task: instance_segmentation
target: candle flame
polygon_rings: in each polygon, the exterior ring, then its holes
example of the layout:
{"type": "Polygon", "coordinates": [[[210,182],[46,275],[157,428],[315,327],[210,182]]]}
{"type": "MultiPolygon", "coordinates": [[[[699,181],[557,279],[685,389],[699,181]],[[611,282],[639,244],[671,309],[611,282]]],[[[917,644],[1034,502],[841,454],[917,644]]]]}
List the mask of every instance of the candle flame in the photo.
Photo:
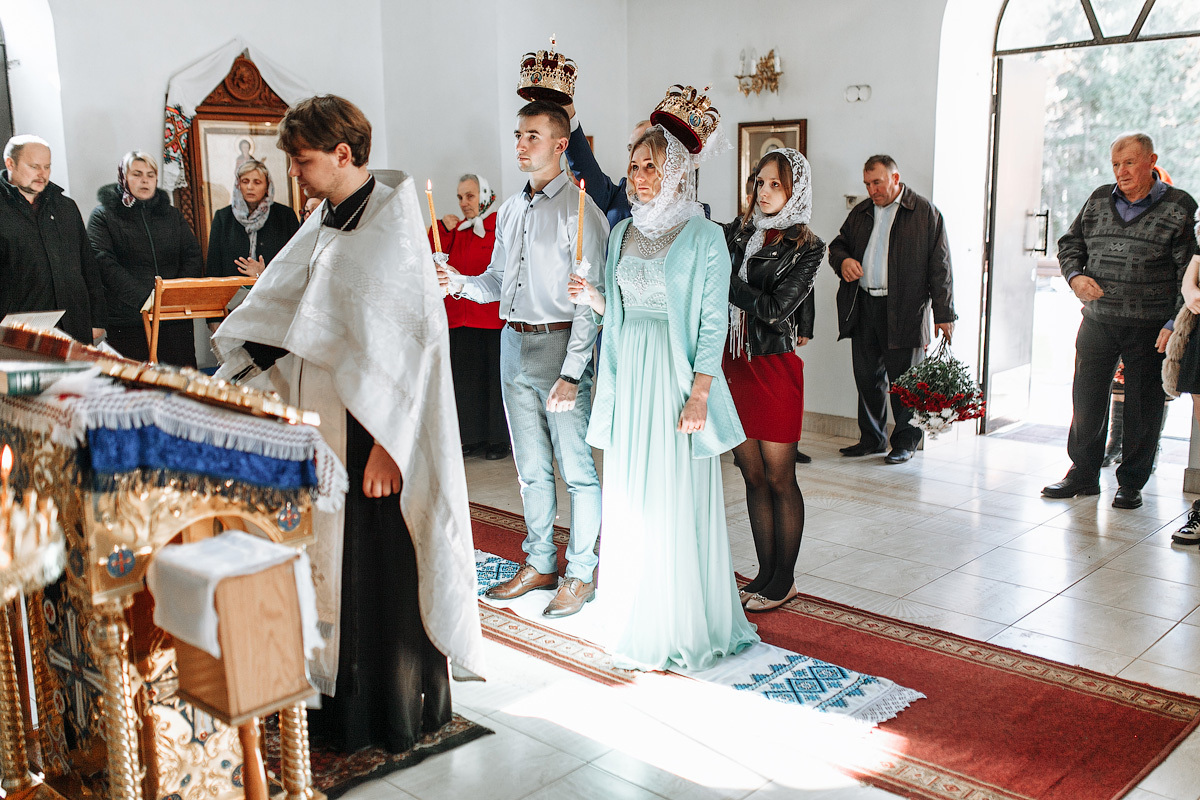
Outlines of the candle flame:
{"type": "Polygon", "coordinates": [[[13,455],[10,445],[4,444],[3,451],[0,455],[0,471],[6,479],[11,470],[13,465],[13,455]]]}
{"type": "Polygon", "coordinates": [[[426,191],[428,192],[431,191],[432,186],[431,185],[431,179],[427,179],[427,187],[426,191]]]}
{"type": "Polygon", "coordinates": [[[579,183],[579,187],[581,191],[585,190],[586,181],[584,179],[580,179],[579,183]]]}

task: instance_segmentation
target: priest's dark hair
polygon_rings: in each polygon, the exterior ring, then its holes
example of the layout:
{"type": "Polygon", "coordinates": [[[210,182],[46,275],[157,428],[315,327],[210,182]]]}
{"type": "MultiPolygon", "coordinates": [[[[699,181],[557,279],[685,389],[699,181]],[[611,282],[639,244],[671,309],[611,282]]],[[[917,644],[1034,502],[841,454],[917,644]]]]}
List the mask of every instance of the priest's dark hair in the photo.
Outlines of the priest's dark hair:
{"type": "Polygon", "coordinates": [[[545,115],[549,121],[551,135],[555,138],[570,138],[571,133],[570,126],[570,120],[563,106],[553,102],[542,100],[535,100],[522,107],[516,115],[520,118],[526,118],[545,115]]]}
{"type": "Polygon", "coordinates": [[[288,109],[278,127],[279,138],[277,146],[291,157],[306,149],[316,150],[327,153],[334,151],[338,144],[344,143],[349,146],[354,166],[361,167],[367,164],[370,155],[372,127],[362,111],[352,102],[334,95],[320,95],[303,100],[288,109]]]}

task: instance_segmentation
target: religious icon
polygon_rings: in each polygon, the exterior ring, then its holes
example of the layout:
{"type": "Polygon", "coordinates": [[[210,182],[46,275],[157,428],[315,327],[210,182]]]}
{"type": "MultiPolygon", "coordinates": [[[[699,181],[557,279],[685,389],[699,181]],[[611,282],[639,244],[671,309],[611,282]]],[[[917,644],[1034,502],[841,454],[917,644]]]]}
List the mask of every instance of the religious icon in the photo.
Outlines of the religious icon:
{"type": "MultiPolygon", "coordinates": [[[[738,124],[738,147],[739,181],[737,186],[740,193],[746,186],[752,171],[763,156],[772,151],[784,148],[793,148],[806,155],[807,135],[807,119],[802,119],[791,120],[756,122],[743,122],[738,124]]],[[[739,196],[738,206],[741,214],[746,212],[746,198],[739,196]]]]}

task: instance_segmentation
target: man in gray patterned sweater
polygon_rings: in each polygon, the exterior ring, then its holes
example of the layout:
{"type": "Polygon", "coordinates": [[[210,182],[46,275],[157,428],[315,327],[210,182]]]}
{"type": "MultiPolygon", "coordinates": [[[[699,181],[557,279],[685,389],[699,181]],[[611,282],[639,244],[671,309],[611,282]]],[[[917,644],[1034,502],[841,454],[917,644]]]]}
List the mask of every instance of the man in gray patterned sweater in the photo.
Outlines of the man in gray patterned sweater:
{"type": "Polygon", "coordinates": [[[1105,446],[1112,379],[1120,359],[1125,364],[1124,458],[1116,473],[1119,486],[1112,504],[1114,508],[1133,509],[1142,505],[1141,490],[1149,478],[1158,441],[1165,397],[1161,378],[1163,356],[1176,313],[1183,303],[1179,288],[1187,266],[1198,246],[1190,224],[1198,205],[1190,195],[1159,180],[1152,170],[1157,159],[1150,136],[1139,133],[1119,137],[1110,148],[1116,182],[1094,190],[1068,231],[1057,243],[1061,272],[1083,305],[1083,317],[1077,337],[1072,419],[1067,448],[1073,464],[1063,481],[1043,488],[1042,494],[1051,499],[1100,494],[1098,479],[1105,446]]]}

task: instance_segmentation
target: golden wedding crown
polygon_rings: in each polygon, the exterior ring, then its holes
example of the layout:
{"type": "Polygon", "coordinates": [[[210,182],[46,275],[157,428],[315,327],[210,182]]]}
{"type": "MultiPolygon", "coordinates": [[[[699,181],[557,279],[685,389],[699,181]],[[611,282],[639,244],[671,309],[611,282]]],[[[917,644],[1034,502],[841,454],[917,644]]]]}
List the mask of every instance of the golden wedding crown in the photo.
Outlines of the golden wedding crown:
{"type": "Polygon", "coordinates": [[[555,40],[552,36],[549,49],[526,53],[522,58],[519,81],[517,89],[517,94],[528,101],[545,100],[564,105],[572,102],[578,73],[576,63],[571,59],[555,51],[555,40]]]}
{"type": "Polygon", "coordinates": [[[666,96],[658,105],[650,117],[651,124],[661,125],[677,137],[692,154],[699,153],[710,135],[716,130],[720,120],[719,111],[712,106],[706,94],[709,86],[700,91],[693,87],[676,84],[669,88],[666,96]]]}

